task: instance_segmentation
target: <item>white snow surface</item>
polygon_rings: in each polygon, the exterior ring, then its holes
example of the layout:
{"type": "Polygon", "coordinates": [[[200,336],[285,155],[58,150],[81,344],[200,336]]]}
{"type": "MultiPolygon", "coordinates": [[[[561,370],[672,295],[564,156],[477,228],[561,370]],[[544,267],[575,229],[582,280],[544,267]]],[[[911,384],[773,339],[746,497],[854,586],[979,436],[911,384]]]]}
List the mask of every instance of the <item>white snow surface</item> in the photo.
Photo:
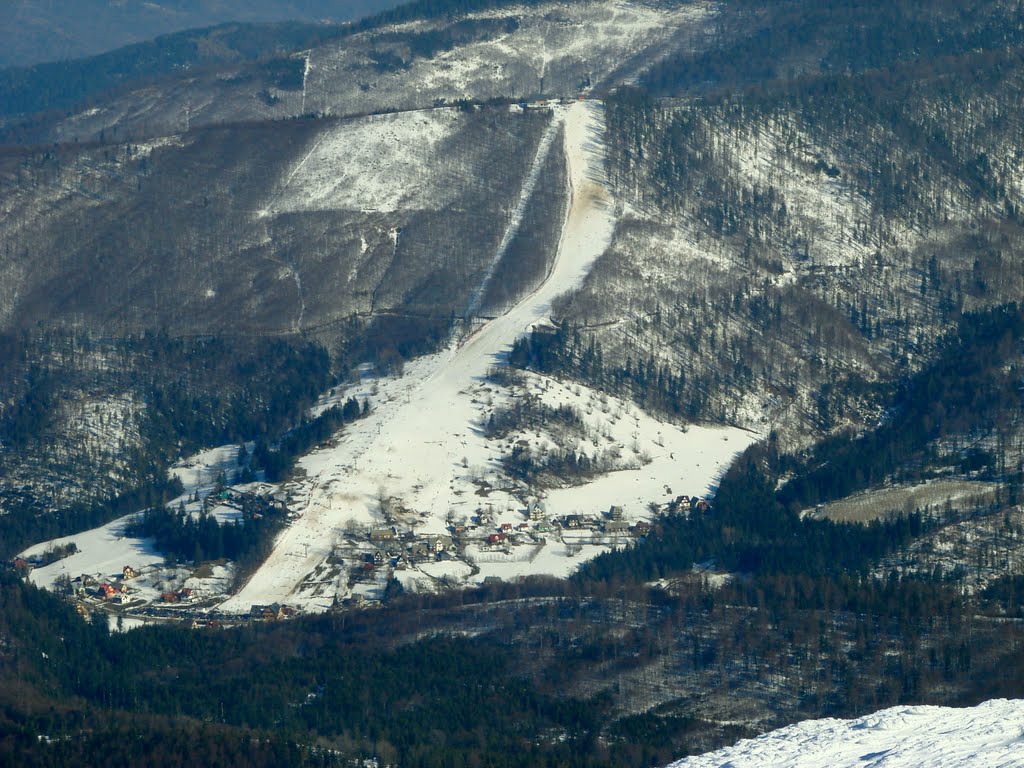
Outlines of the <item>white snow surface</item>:
{"type": "Polygon", "coordinates": [[[341,122],[322,134],[304,157],[285,179],[270,207],[270,212],[277,213],[324,210],[355,210],[367,212],[391,212],[414,209],[435,209],[444,205],[446,198],[432,187],[421,183],[424,169],[437,165],[439,147],[458,127],[460,116],[456,109],[432,109],[393,114],[381,114],[341,122]]]}
{"type": "MultiPolygon", "coordinates": [[[[554,119],[563,123],[572,197],[554,263],[546,282],[507,312],[443,351],[408,363],[403,378],[374,380],[337,396],[369,396],[374,411],[333,443],[302,458],[298,465],[305,476],[285,486],[298,518],[281,534],[269,558],[237,594],[220,606],[227,611],[246,612],[253,603],[282,602],[310,611],[327,610],[336,596],[304,582],[324,564],[343,532],[383,524],[381,502],[389,499],[420,535],[446,534],[449,519],[467,519],[481,508],[488,508],[496,523],[524,521],[519,502],[506,487],[479,493],[479,480],[497,481],[496,463],[504,447],[484,438],[481,427],[488,397],[503,397],[486,386],[487,370],[501,362],[511,343],[534,323],[548,319],[553,298],[577,285],[608,246],[616,221],[615,206],[604,184],[602,151],[603,105],[596,102],[580,102],[556,109],[554,119]]],[[[664,497],[668,477],[674,487],[683,475],[687,493],[706,491],[735,455],[755,438],[738,430],[692,428],[688,434],[666,426],[623,403],[613,403],[610,411],[632,410],[631,422],[620,416],[619,428],[633,431],[634,450],[647,451],[635,468],[612,472],[591,485],[551,492],[548,515],[562,515],[583,507],[593,515],[615,504],[627,506],[632,520],[643,514],[645,502],[664,497]],[[646,446],[656,439],[664,445],[646,446]]],[[[466,550],[479,572],[469,580],[477,583],[487,576],[506,578],[528,574],[567,575],[583,560],[608,549],[608,542],[588,540],[568,546],[562,541],[519,547],[510,556],[466,550]]],[[[573,386],[584,399],[594,394],[585,388],[573,386]]]]}
{"type": "Polygon", "coordinates": [[[684,759],[673,764],[668,768],[1019,768],[1024,766],[1024,700],[998,699],[968,708],[953,708],[930,706],[904,706],[891,708],[853,720],[826,719],[801,722],[715,752],[684,759]]]}

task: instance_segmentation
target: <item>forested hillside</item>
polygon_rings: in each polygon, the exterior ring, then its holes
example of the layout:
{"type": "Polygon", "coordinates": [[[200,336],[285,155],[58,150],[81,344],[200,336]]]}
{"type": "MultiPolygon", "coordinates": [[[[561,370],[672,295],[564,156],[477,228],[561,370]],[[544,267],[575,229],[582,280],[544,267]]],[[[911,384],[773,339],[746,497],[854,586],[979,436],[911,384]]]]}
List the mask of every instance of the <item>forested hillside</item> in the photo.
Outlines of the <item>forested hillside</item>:
{"type": "MultiPolygon", "coordinates": [[[[850,424],[868,424],[880,414],[871,387],[915,369],[935,354],[935,341],[964,312],[1020,297],[1020,151],[1015,140],[1022,126],[1022,58],[1010,38],[1018,28],[1008,7],[989,5],[984,22],[972,15],[970,42],[955,37],[944,57],[896,55],[924,32],[878,8],[815,10],[837,26],[852,13],[889,40],[887,68],[851,60],[844,70],[822,64],[840,53],[820,48],[841,43],[814,37],[818,67],[796,73],[779,62],[771,72],[729,79],[704,56],[665,61],[646,78],[647,88],[622,89],[609,100],[610,169],[621,193],[632,203],[614,244],[584,288],[560,307],[566,323],[583,331],[579,349],[600,345],[603,369],[596,374],[576,355],[582,374],[634,392],[636,397],[691,416],[780,429],[785,438],[797,441],[850,424]],[[702,86],[691,89],[685,72],[703,71],[702,86]]],[[[767,33],[743,42],[767,58],[780,40],[802,35],[791,15],[780,13],[767,33]]],[[[961,26],[938,15],[923,24],[961,26]]]]}
{"type": "Polygon", "coordinates": [[[187,0],[160,0],[156,2],[128,2],[112,3],[101,0],[80,0],[74,3],[57,5],[41,0],[15,0],[9,4],[7,23],[0,32],[0,67],[26,66],[46,62],[77,59],[182,30],[226,22],[326,21],[337,23],[359,18],[398,4],[396,0],[284,0],[250,0],[243,2],[198,3],[187,0]]]}
{"type": "MultiPolygon", "coordinates": [[[[842,444],[813,457],[786,455],[774,438],[748,451],[723,478],[712,511],[670,513],[634,548],[600,557],[570,581],[540,579],[433,597],[395,593],[384,608],[231,629],[152,627],[110,636],[102,612],[86,624],[52,596],[5,577],[0,675],[24,695],[4,703],[10,736],[3,749],[23,751],[39,762],[94,761],[108,739],[125,755],[207,754],[215,732],[229,745],[249,734],[265,733],[267,748],[324,760],[319,747],[343,760],[372,756],[404,766],[485,761],[500,765],[611,765],[660,763],[804,717],[855,714],[902,702],[964,704],[995,696],[1019,695],[1023,672],[1018,653],[1023,593],[1011,567],[990,562],[997,549],[975,553],[973,535],[949,539],[943,562],[964,564],[950,570],[904,568],[899,561],[946,529],[993,518],[1011,563],[1024,547],[1024,522],[1014,497],[1020,476],[986,468],[1009,489],[988,504],[911,510],[866,525],[816,520],[798,513],[810,495],[818,461],[842,454],[842,444]],[[964,589],[972,570],[995,565],[985,590],[964,589]],[[80,724],[88,711],[105,713],[101,722],[83,730],[80,724]],[[66,702],[56,713],[46,708],[55,696],[66,702]],[[117,739],[117,734],[142,732],[145,740],[117,739]],[[156,728],[151,718],[175,717],[156,728]],[[50,741],[29,741],[38,732],[50,741]]],[[[968,319],[971,329],[943,342],[947,360],[907,384],[936,391],[960,386],[955,360],[971,360],[978,332],[1002,328],[1005,355],[1020,356],[1020,313],[1010,308],[968,319]]],[[[931,413],[896,397],[894,429],[882,427],[867,437],[878,448],[849,454],[843,474],[869,484],[875,455],[899,453],[902,434],[942,435],[971,426],[954,416],[933,425],[931,413]]],[[[1004,357],[976,374],[978,381],[1004,375],[1004,357]]]]}
{"type": "Polygon", "coordinates": [[[430,109],[439,105],[575,96],[582,90],[637,77],[655,60],[676,49],[700,47],[710,17],[709,6],[697,2],[661,4],[590,2],[568,4],[516,3],[505,0],[423,0],[341,27],[283,24],[266,27],[233,25],[177,34],[86,60],[22,69],[0,70],[0,83],[12,108],[0,109],[0,144],[47,145],[53,142],[126,142],[184,132],[194,127],[317,116],[350,117],[382,112],[430,109]]]}
{"type": "MultiPolygon", "coordinates": [[[[297,121],[282,125],[203,130],[181,140],[104,148],[60,148],[31,159],[10,157],[3,164],[3,250],[7,277],[0,288],[7,337],[2,364],[7,372],[0,387],[0,506],[34,515],[105,500],[161,476],[169,461],[202,447],[256,439],[294,425],[313,400],[353,366],[369,360],[385,371],[445,338],[456,315],[461,316],[492,259],[549,115],[447,110],[434,117],[386,116],[349,122],[297,121]],[[331,155],[342,146],[360,154],[348,168],[331,155]],[[404,180],[408,187],[390,190],[384,185],[404,180]]],[[[558,188],[546,196],[553,207],[526,213],[541,232],[560,216],[558,188]]],[[[506,267],[502,289],[513,295],[530,276],[506,267]]],[[[543,249],[533,274],[545,265],[543,249]]],[[[12,535],[10,546],[29,543],[12,535]]]]}
{"type": "MultiPolygon", "coordinates": [[[[899,703],[965,704],[1024,693],[1024,406],[1024,153],[1024,16],[1017,0],[978,3],[773,0],[722,3],[421,0],[349,27],[236,25],[177,35],[82,62],[0,72],[5,120],[0,158],[0,554],[9,564],[0,575],[0,764],[144,764],[447,765],[653,766],[804,718],[856,715],[899,703]],[[152,536],[162,558],[210,570],[235,557],[246,575],[281,533],[306,532],[278,561],[304,560],[311,540],[359,537],[359,549],[329,548],[331,574],[312,584],[324,614],[293,617],[283,606],[145,614],[155,624],[123,633],[98,598],[74,608],[22,578],[32,563],[9,560],[29,545],[147,509],[123,534],[152,536]],[[454,557],[438,532],[485,526],[494,502],[547,528],[531,542],[534,558],[565,544],[540,501],[599,471],[590,456],[620,455],[610,424],[634,430],[629,462],[647,466],[640,415],[657,414],[682,442],[702,425],[732,424],[757,431],[705,501],[677,484],[704,455],[659,454],[670,470],[627,539],[591,537],[605,551],[568,578],[483,579],[475,589],[451,589],[454,557]],[[615,234],[581,285],[557,297],[485,374],[462,359],[473,420],[457,427],[508,449],[485,457],[505,472],[500,490],[464,455],[448,509],[408,509],[387,490],[408,453],[383,448],[373,527],[337,522],[356,495],[361,454],[337,445],[350,429],[357,448],[425,426],[413,357],[442,348],[452,361],[546,279],[580,198],[615,234]],[[226,444],[241,475],[277,483],[263,499],[240,492],[238,520],[218,521],[197,496],[164,508],[183,488],[166,471],[182,455],[226,444]],[[399,577],[408,560],[398,521],[430,519],[429,592],[408,591],[399,577]],[[572,110],[606,130],[575,135],[603,175],[573,176],[564,115],[572,110]],[[377,575],[375,609],[323,592],[333,580],[377,575]],[[349,384],[389,403],[414,426],[372,418],[377,403],[350,396],[349,384]],[[288,492],[299,492],[323,530],[297,525],[288,492]],[[608,423],[593,431],[570,402],[583,403],[608,423]]],[[[474,568],[512,562],[503,522],[474,568]]],[[[624,527],[610,493],[591,512],[605,530],[624,527]]],[[[422,377],[425,390],[454,382],[440,363],[422,377]]],[[[566,530],[584,516],[553,510],[566,530]]]]}

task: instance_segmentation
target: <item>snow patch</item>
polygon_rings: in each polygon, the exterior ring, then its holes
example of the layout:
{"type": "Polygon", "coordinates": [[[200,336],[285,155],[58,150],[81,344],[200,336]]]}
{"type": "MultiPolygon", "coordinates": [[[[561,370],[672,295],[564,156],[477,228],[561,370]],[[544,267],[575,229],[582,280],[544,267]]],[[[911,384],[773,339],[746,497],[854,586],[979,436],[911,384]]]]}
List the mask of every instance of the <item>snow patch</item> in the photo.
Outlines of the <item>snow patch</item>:
{"type": "Polygon", "coordinates": [[[447,198],[421,183],[426,170],[439,162],[438,154],[441,143],[458,129],[460,117],[455,109],[438,109],[374,116],[337,123],[321,134],[311,150],[284,181],[269,209],[274,213],[331,210],[350,210],[391,213],[401,210],[441,209],[447,198]]]}
{"type": "Polygon", "coordinates": [[[801,722],[715,752],[678,761],[669,768],[810,768],[918,768],[922,766],[938,766],[962,768],[1019,768],[1024,765],[1024,700],[999,699],[986,702],[975,707],[961,709],[931,706],[900,706],[853,720],[826,719],[801,722]]]}

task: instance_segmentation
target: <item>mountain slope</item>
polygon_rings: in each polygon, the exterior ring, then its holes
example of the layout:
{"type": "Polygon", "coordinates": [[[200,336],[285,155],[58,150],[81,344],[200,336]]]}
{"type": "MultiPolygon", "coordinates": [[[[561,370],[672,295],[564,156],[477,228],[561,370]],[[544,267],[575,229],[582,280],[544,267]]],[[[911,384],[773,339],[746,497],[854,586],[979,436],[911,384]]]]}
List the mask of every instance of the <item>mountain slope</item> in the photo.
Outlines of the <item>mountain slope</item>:
{"type": "Polygon", "coordinates": [[[547,116],[533,112],[518,119],[503,112],[469,113],[447,109],[344,121],[318,120],[214,128],[144,143],[130,143],[111,148],[67,148],[27,158],[12,156],[0,161],[6,277],[0,300],[0,321],[6,326],[75,317],[110,330],[162,326],[179,333],[212,329],[271,333],[323,326],[354,314],[398,309],[444,316],[467,306],[469,286],[481,277],[502,233],[547,116]],[[439,267],[458,279],[447,286],[437,284],[439,267]],[[439,259],[436,244],[447,243],[439,259]]]}
{"type": "MultiPolygon", "coordinates": [[[[566,5],[475,2],[483,11],[451,20],[451,3],[421,3],[349,32],[345,39],[324,45],[316,27],[263,29],[229,27],[177,37],[195,68],[158,65],[155,77],[91,93],[89,105],[29,117],[26,141],[45,139],[47,147],[10,147],[0,155],[0,326],[12,335],[1,345],[0,426],[3,509],[20,513],[5,520],[19,549],[33,530],[50,537],[56,529],[28,520],[42,510],[66,511],[76,498],[95,505],[160,476],[179,452],[222,441],[276,435],[301,419],[301,402],[280,409],[279,396],[296,390],[280,363],[308,354],[297,334],[313,337],[331,356],[329,372],[316,365],[315,387],[367,360],[386,372],[446,339],[456,315],[499,312],[539,283],[552,257],[566,200],[560,151],[534,165],[541,136],[555,144],[549,109],[438,103],[545,91],[574,96],[590,77],[604,77],[703,29],[706,6],[663,7],[607,2],[566,5]],[[249,338],[287,337],[280,356],[254,363],[249,338]],[[280,48],[309,33],[309,49],[285,55],[280,48]],[[270,402],[275,412],[254,430],[252,416],[270,402]],[[159,333],[187,339],[168,355],[159,333]],[[286,119],[313,111],[359,116],[286,119]],[[248,386],[251,374],[271,386],[248,386]]],[[[91,525],[107,520],[116,506],[70,518],[91,525]]]]}
{"type": "Polygon", "coordinates": [[[90,0],[56,4],[42,0],[15,0],[6,7],[6,20],[0,34],[0,67],[33,65],[41,62],[80,58],[181,30],[208,26],[231,21],[264,22],[294,20],[344,22],[399,4],[397,0],[260,0],[254,1],[223,0],[199,3],[188,0],[161,0],[157,2],[90,0]]]}
{"type": "Polygon", "coordinates": [[[385,111],[429,108],[441,102],[530,99],[542,96],[573,97],[583,89],[637,75],[646,62],[678,49],[688,50],[702,44],[703,34],[715,15],[712,6],[702,3],[656,5],[601,1],[573,4],[538,2],[514,5],[504,1],[471,3],[486,9],[450,17],[451,3],[412,4],[395,21],[386,16],[367,21],[367,27],[341,28],[319,40],[316,27],[280,31],[285,42],[303,32],[308,41],[274,47],[271,39],[257,38],[262,58],[239,54],[219,62],[207,52],[224,53],[236,35],[246,40],[247,30],[210,30],[193,43],[187,34],[168,41],[185,48],[186,66],[177,66],[157,81],[145,80],[133,86],[129,79],[116,90],[91,94],[88,102],[44,113],[8,117],[5,134],[7,142],[38,143],[103,140],[109,142],[177,133],[192,127],[229,122],[276,120],[311,114],[350,116],[385,111]],[[200,66],[206,54],[210,66],[200,66]]]}
{"type": "Polygon", "coordinates": [[[901,64],[890,70],[761,85],[725,94],[659,100],[642,91],[622,91],[609,102],[611,173],[616,194],[630,205],[610,249],[581,288],[556,308],[584,336],[582,349],[597,343],[604,354],[602,371],[583,370],[578,359],[565,368],[687,416],[774,427],[795,445],[815,434],[873,423],[880,416],[877,385],[915,370],[935,353],[935,339],[955,326],[961,314],[1021,297],[1022,191],[1016,135],[1024,121],[1022,60],[1019,49],[964,53],[926,66],[901,64]]]}

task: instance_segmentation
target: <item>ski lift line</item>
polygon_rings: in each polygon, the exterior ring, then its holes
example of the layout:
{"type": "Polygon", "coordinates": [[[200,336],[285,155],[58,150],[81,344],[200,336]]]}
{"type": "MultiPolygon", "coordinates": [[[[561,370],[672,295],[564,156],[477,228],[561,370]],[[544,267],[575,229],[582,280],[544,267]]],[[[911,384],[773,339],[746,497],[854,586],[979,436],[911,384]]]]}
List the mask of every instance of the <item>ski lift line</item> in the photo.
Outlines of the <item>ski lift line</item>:
{"type": "Polygon", "coordinates": [[[521,227],[526,207],[533,196],[545,162],[554,143],[554,139],[564,120],[562,112],[556,112],[542,138],[521,191],[519,199],[501,241],[481,283],[475,292],[464,314],[465,319],[470,318],[478,310],[496,271],[511,243],[521,227]]]}

